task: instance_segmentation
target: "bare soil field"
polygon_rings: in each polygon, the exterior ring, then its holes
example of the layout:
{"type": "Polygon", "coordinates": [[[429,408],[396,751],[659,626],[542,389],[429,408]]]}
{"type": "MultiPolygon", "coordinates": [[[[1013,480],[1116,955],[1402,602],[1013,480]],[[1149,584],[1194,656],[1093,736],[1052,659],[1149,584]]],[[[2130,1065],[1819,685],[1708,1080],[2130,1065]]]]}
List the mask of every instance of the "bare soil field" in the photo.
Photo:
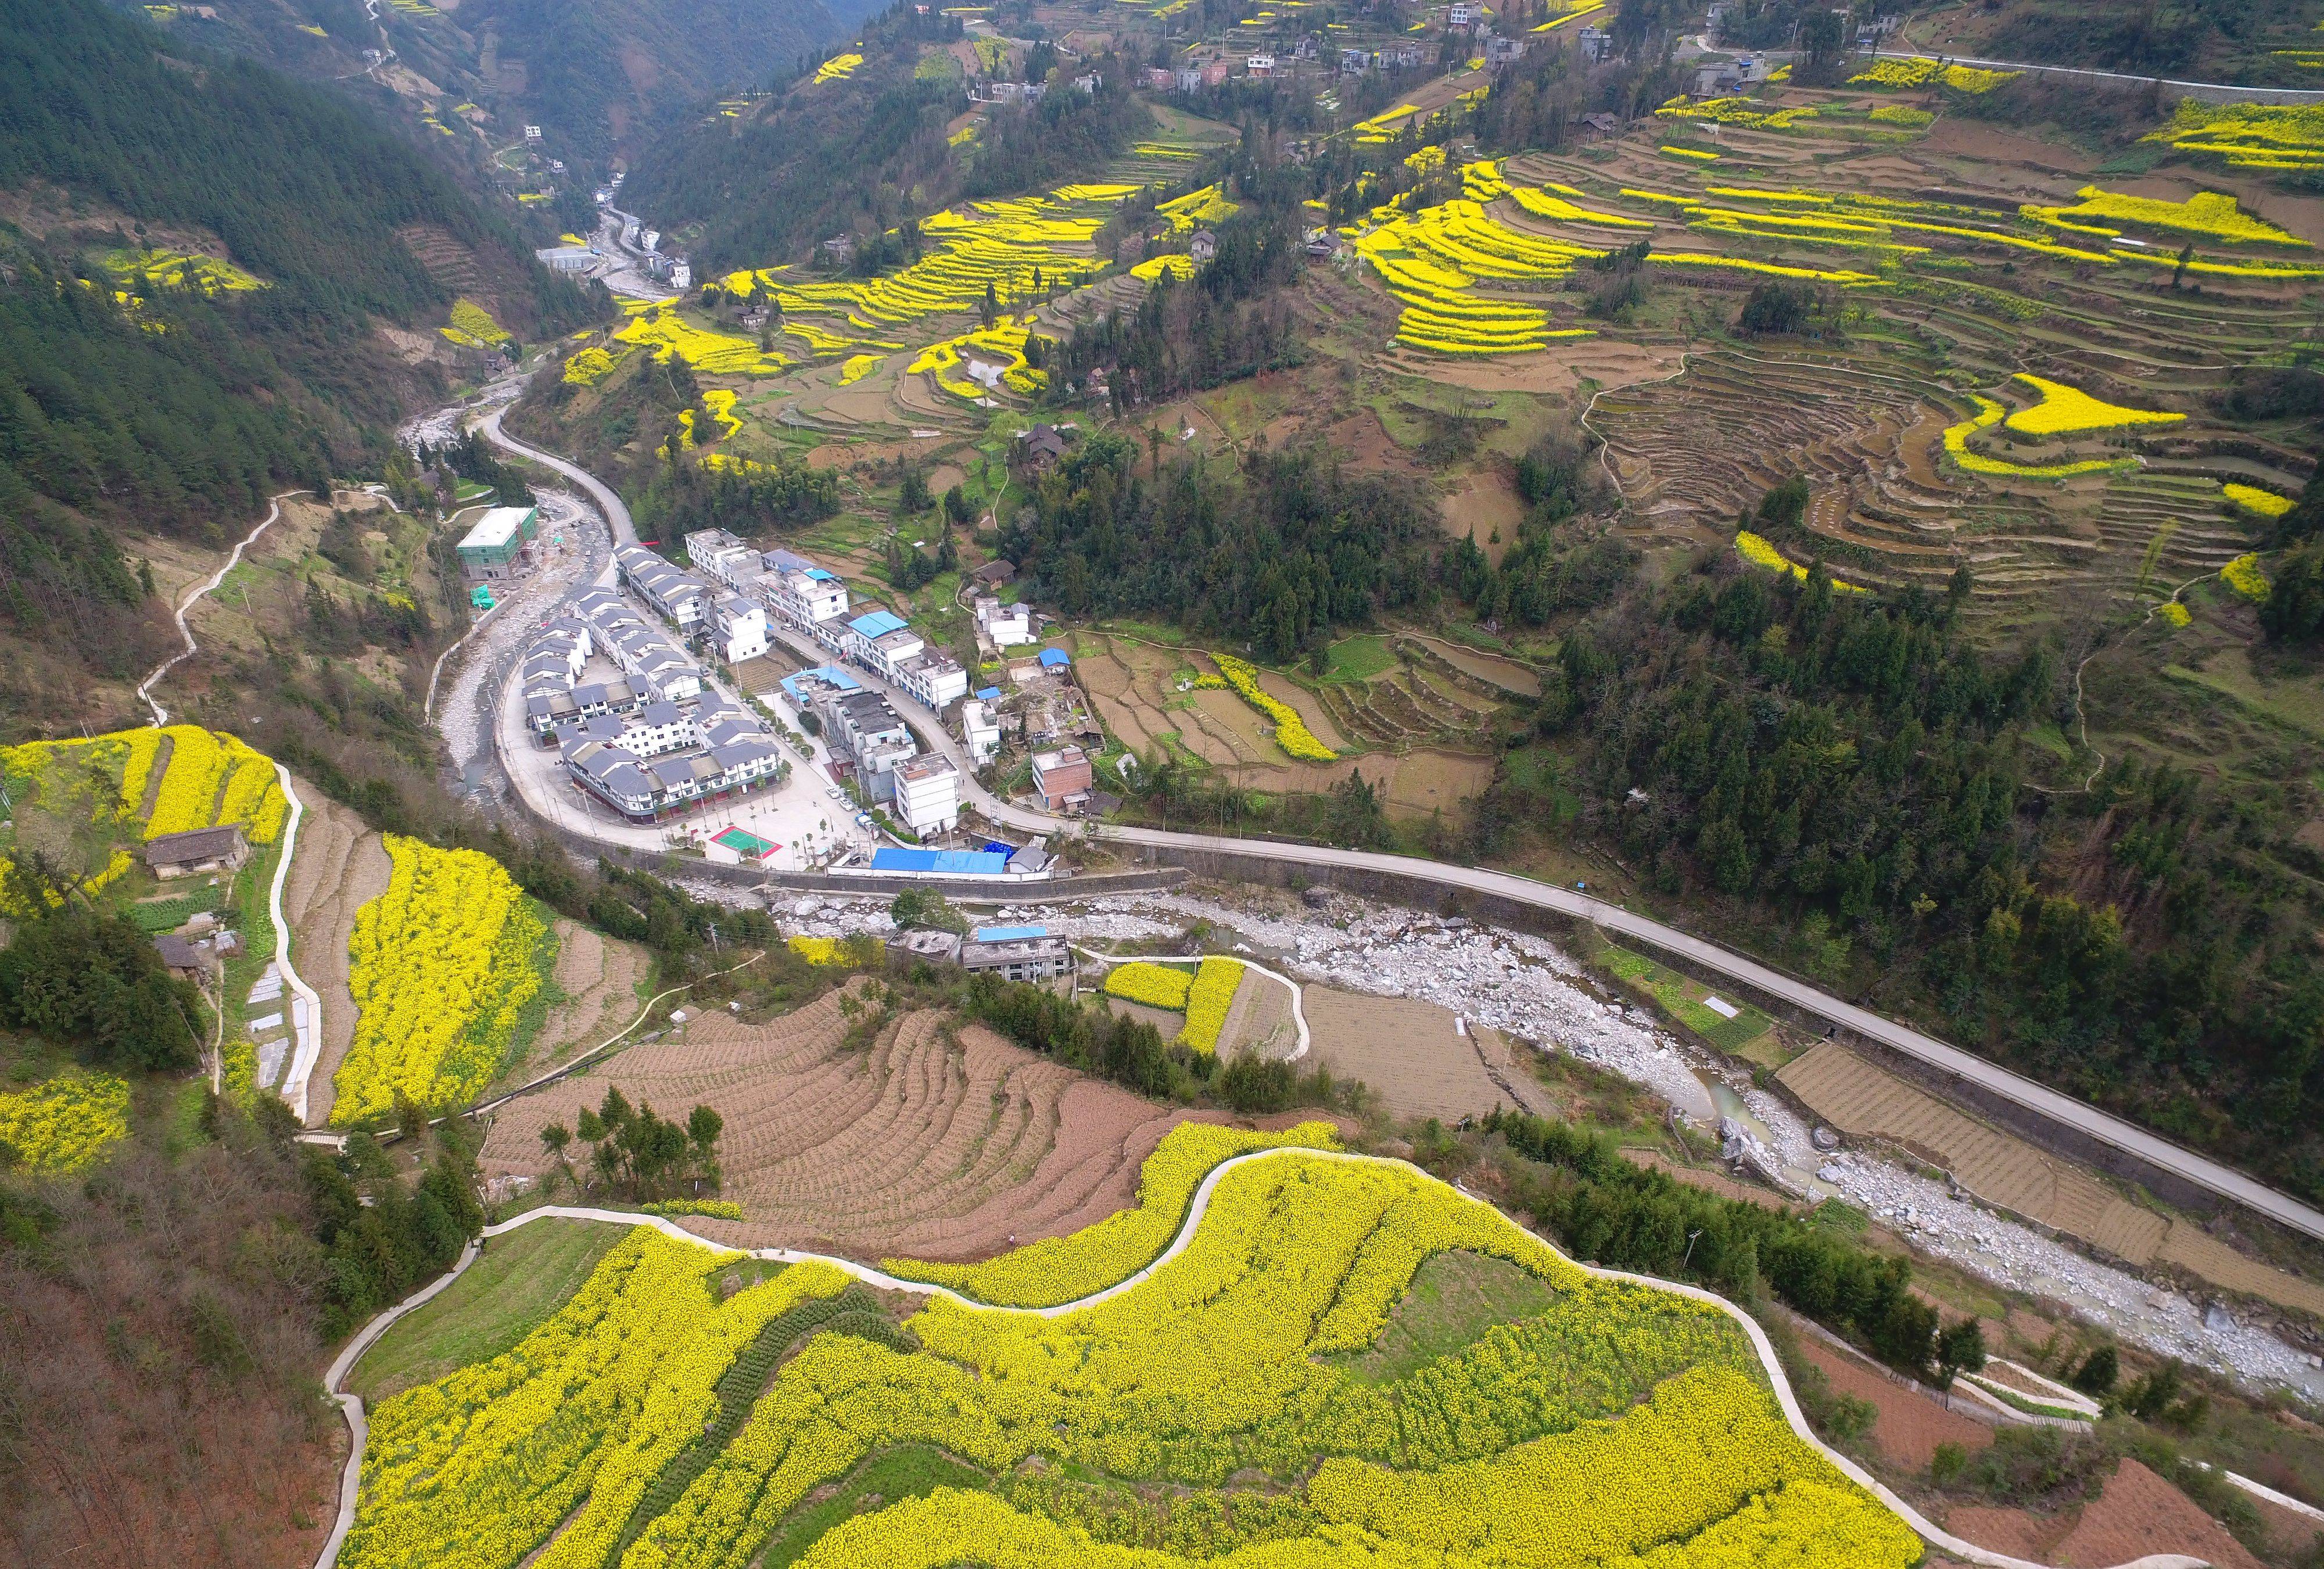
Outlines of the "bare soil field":
{"type": "Polygon", "coordinates": [[[1448,1120],[1470,1113],[1482,1114],[1511,1099],[1487,1074],[1473,1040],[1455,1029],[1455,1015],[1441,1006],[1407,999],[1372,997],[1311,984],[1303,988],[1302,1003],[1313,1037],[1312,1058],[1330,1065],[1336,1075],[1360,1079],[1378,1093],[1385,1109],[1396,1116],[1434,1116],[1448,1120]]]}
{"type": "Polygon", "coordinates": [[[1115,997],[1106,997],[1103,1001],[1107,1009],[1116,1014],[1149,1023],[1162,1035],[1166,1042],[1175,1038],[1184,1027],[1185,1017],[1181,1013],[1115,997]]]}
{"type": "Polygon", "coordinates": [[[1367,754],[1332,763],[1307,763],[1235,770],[1236,780],[1249,787],[1269,789],[1321,791],[1342,781],[1352,769],[1386,795],[1389,811],[1423,816],[1435,809],[1454,810],[1458,803],[1481,792],[1493,776],[1492,758],[1417,749],[1406,755],[1367,754]]]}
{"type": "Polygon", "coordinates": [[[2217,1569],[2263,1569],[2260,1560],[2176,1487],[2134,1459],[2124,1459],[2097,1500],[2084,1506],[2073,1528],[2056,1546],[2050,1558],[2063,1569],[2101,1569],[2150,1554],[2177,1553],[2206,1559],[2217,1569]]]}
{"type": "Polygon", "coordinates": [[[2324,1314],[2324,1287],[2247,1258],[2190,1223],[2138,1206],[2080,1169],[2015,1137],[1988,1127],[1832,1042],[1819,1044],[1778,1072],[1777,1080],[1820,1117],[1849,1136],[1889,1140],[1950,1171],[1963,1187],[1986,1201],[2079,1238],[2136,1266],[2171,1265],[2221,1287],[2303,1311],[2324,1314]]]}
{"type": "Polygon", "coordinates": [[[525,1096],[497,1113],[480,1158],[486,1175],[541,1174],[549,1168],[538,1132],[552,1121],[572,1127],[580,1108],[597,1104],[611,1085],[675,1117],[706,1103],[724,1116],[724,1196],[741,1204],[748,1219],[739,1223],[697,1218],[687,1223],[713,1240],[742,1246],[787,1245],[866,1259],[903,1254],[936,1260],[968,1260],[1090,1224],[1133,1201],[1139,1167],[1169,1127],[1193,1114],[1162,1108],[1025,1051],[975,1026],[952,1030],[943,1014],[924,1011],[885,1021],[867,1048],[849,1049],[843,992],[834,992],[796,1013],[761,1025],[707,1015],[663,1040],[628,1049],[595,1069],[525,1096]]]}
{"type": "Polygon", "coordinates": [[[558,946],[553,975],[566,1000],[553,1006],[525,1058],[503,1070],[503,1081],[522,1081],[601,1043],[635,1020],[641,1001],[641,989],[651,976],[651,957],[641,946],[610,938],[569,920],[559,918],[553,925],[558,946]]]}
{"type": "MultiPolygon", "coordinates": [[[[1877,1448],[1889,1463],[1912,1471],[1924,1471],[1940,1443],[1954,1443],[1972,1451],[1990,1445],[1994,1429],[1895,1383],[1857,1359],[1811,1335],[1802,1335],[1802,1352],[1823,1373],[1838,1391],[1871,1404],[1878,1413],[1870,1435],[1877,1448]]],[[[2012,1550],[1950,1523],[1949,1527],[1979,1545],[2012,1550]]]]}
{"type": "Polygon", "coordinates": [[[1941,156],[1960,156],[1987,163],[2026,164],[2040,170],[2085,171],[2093,167],[2096,160],[2068,144],[2014,134],[1981,122],[1949,115],[1941,117],[1916,146],[1916,151],[1941,156]]]}
{"type": "Polygon", "coordinates": [[[1267,694],[1291,706],[1315,736],[1326,745],[1339,751],[1350,750],[1351,743],[1342,732],[1314,694],[1290,678],[1273,671],[1261,670],[1259,675],[1259,687],[1267,694]]]}
{"type": "Polygon", "coordinates": [[[1467,675],[1510,692],[1535,698],[1540,696],[1541,687],[1537,673],[1516,660],[1477,651],[1443,639],[1416,635],[1412,640],[1467,675]]]}
{"type": "Polygon", "coordinates": [[[1525,503],[1498,469],[1491,469],[1465,476],[1458,487],[1443,500],[1441,517],[1447,536],[1471,538],[1497,568],[1508,547],[1517,542],[1517,531],[1525,517],[1525,503]]]}
{"type": "Polygon", "coordinates": [[[293,963],[322,1000],[322,1043],[309,1080],[309,1117],[310,1126],[327,1125],[335,1099],[333,1077],[351,1044],[358,1012],[349,990],[349,940],[358,908],[387,891],[392,865],[378,834],[370,830],[354,812],[327,798],[318,788],[294,776],[294,784],[305,809],[283,893],[283,912],[294,935],[293,963]]]}
{"type": "Polygon", "coordinates": [[[1240,978],[1220,1038],[1218,1054],[1222,1059],[1253,1052],[1270,1058],[1286,1057],[1297,1046],[1297,1035],[1292,1014],[1292,992],[1286,983],[1247,968],[1240,978]]]}

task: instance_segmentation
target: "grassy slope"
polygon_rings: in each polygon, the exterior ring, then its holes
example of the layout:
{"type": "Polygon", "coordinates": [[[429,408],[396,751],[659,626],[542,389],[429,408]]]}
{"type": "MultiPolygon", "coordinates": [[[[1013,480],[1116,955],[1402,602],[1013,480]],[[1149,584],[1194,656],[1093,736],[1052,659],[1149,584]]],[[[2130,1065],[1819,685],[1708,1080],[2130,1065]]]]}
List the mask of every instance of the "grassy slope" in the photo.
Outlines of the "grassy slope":
{"type": "Polygon", "coordinates": [[[622,1227],[582,1221],[542,1220],[491,1241],[479,1260],[442,1294],[398,1323],[359,1361],[347,1386],[371,1402],[497,1355],[512,1347],[563,1304],[624,1234],[622,1227]]]}
{"type": "Polygon", "coordinates": [[[1546,1308],[1557,1293],[1545,1282],[1503,1260],[1467,1251],[1435,1255],[1422,1264],[1405,1297],[1370,1349],[1342,1364],[1364,1381],[1379,1383],[1398,1380],[1440,1357],[1457,1353],[1493,1325],[1524,1319],[1546,1308]]]}

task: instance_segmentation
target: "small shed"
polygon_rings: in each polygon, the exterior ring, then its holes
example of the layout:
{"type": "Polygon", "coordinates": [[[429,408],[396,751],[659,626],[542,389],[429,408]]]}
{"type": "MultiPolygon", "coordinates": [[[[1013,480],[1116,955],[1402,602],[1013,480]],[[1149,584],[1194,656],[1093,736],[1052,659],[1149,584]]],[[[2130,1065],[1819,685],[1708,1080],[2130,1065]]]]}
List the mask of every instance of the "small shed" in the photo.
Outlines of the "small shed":
{"type": "Polygon", "coordinates": [[[198,978],[208,970],[208,956],[204,950],[184,937],[174,934],[165,934],[153,938],[153,945],[164,965],[174,974],[186,978],[198,978]]]}
{"type": "Polygon", "coordinates": [[[239,825],[226,826],[161,835],[149,842],[144,848],[145,863],[156,876],[164,880],[214,872],[238,870],[249,858],[250,846],[239,825]]]}

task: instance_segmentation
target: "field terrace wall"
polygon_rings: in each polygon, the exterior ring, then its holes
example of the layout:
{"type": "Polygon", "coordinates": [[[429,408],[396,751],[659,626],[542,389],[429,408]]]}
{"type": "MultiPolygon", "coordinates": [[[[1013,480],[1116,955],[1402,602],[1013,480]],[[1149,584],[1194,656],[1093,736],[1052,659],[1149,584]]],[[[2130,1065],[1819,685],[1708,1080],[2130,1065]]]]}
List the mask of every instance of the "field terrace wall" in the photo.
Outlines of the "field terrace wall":
{"type": "MultiPolygon", "coordinates": [[[[2144,1188],[2167,1203],[2200,1217],[2229,1212],[2239,1224],[2284,1235],[2273,1220],[2127,1151],[2061,1123],[1985,1087],[1920,1061],[1730,975],[1718,980],[1720,992],[1801,1029],[1835,1039],[1894,1074],[2040,1144],[2043,1148],[2144,1188]]],[[[1442,882],[1430,876],[1246,854],[1213,846],[1125,845],[1153,865],[1177,867],[1197,877],[1282,887],[1323,886],[1415,908],[1460,914],[1571,944],[1586,924],[1544,908],[1442,882]]],[[[1692,974],[1688,959],[1637,933],[1625,933],[1621,942],[1684,973],[1692,974]]],[[[1061,897],[1084,897],[1097,891],[1077,879],[1061,897]]],[[[1774,970],[1781,967],[1755,955],[1754,961],[1774,970]]]]}

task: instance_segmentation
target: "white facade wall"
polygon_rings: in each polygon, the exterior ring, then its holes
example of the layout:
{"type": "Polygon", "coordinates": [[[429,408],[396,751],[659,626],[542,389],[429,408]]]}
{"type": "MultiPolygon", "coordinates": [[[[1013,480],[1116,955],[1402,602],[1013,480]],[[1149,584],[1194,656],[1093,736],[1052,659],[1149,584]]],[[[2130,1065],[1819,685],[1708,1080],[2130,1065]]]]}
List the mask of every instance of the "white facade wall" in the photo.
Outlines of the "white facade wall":
{"type": "Polygon", "coordinates": [[[916,834],[924,835],[949,831],[957,824],[959,814],[959,773],[949,759],[931,754],[899,767],[894,773],[895,798],[899,817],[916,834]]]}

